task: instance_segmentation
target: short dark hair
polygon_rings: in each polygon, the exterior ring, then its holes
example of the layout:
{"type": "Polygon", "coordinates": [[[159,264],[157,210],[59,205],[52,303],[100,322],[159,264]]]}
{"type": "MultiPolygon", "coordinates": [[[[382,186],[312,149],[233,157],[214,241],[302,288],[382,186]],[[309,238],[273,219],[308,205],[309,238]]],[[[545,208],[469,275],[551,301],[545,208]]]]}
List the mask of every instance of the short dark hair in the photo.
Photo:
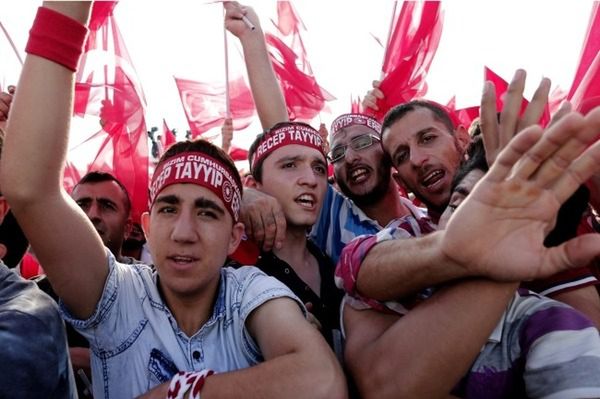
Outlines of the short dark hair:
{"type": "Polygon", "coordinates": [[[264,158],[257,163],[253,169],[252,165],[252,160],[257,149],[261,142],[262,142],[265,135],[268,134],[269,130],[263,132],[258,134],[253,142],[249,148],[248,153],[248,158],[250,165],[250,173],[257,182],[262,182],[262,167],[264,162],[264,158]]]}
{"type": "Polygon", "coordinates": [[[456,127],[447,109],[441,105],[431,101],[425,100],[414,100],[409,102],[398,105],[394,107],[386,113],[382,126],[382,138],[387,128],[388,128],[397,121],[404,117],[407,113],[418,109],[419,108],[424,108],[430,110],[436,120],[440,122],[453,134],[456,127]]]}
{"type": "Polygon", "coordinates": [[[203,139],[194,139],[192,140],[187,140],[174,143],[167,149],[160,158],[158,164],[159,165],[166,160],[178,154],[186,152],[200,152],[217,160],[223,163],[226,168],[228,168],[238,187],[242,196],[242,183],[240,175],[234,162],[228,154],[219,147],[203,139]]]}
{"type": "Polygon", "coordinates": [[[474,138],[467,148],[466,152],[467,156],[467,159],[463,160],[459,166],[451,184],[452,190],[450,191],[455,191],[456,188],[465,177],[473,170],[480,170],[485,173],[489,170],[482,138],[480,136],[474,138]]]}
{"type": "Polygon", "coordinates": [[[129,214],[131,209],[131,203],[130,198],[128,192],[126,188],[115,176],[110,173],[101,171],[90,171],[80,179],[78,183],[74,186],[73,191],[79,186],[85,184],[90,184],[104,182],[108,182],[112,181],[116,183],[121,189],[125,196],[125,209],[127,214],[129,214]]]}

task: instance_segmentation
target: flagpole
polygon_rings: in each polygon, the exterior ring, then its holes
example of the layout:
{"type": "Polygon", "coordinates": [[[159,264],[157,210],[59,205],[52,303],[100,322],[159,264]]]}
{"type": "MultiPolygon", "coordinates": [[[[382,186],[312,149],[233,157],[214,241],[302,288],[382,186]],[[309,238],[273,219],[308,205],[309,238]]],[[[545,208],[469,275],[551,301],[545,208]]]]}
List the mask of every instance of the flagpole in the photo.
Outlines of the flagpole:
{"type": "Polygon", "coordinates": [[[383,70],[387,53],[389,46],[395,19],[396,16],[397,0],[394,0],[394,5],[391,17],[388,33],[385,47],[383,56],[380,80],[383,80],[384,76],[384,72],[383,70]]]}
{"type": "MultiPolygon", "coordinates": [[[[225,73],[225,89],[226,111],[226,117],[231,118],[230,102],[229,81],[229,72],[228,51],[227,30],[224,22],[223,26],[224,36],[224,51],[225,73]]],[[[224,17],[225,15],[225,7],[223,10],[224,17]]],[[[224,20],[225,22],[225,17],[224,20]]]]}
{"type": "Polygon", "coordinates": [[[14,52],[21,65],[22,67],[23,65],[23,61],[12,39],[5,28],[1,21],[0,22],[0,27],[4,33],[14,52]]]}

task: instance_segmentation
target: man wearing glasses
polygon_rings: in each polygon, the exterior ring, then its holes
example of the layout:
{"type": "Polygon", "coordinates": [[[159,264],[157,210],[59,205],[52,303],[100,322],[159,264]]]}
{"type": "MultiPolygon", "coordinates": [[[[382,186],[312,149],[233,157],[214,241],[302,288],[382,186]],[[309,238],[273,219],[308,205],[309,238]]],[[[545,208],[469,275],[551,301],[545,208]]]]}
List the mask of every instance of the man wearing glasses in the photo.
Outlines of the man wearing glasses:
{"type": "Polygon", "coordinates": [[[330,134],[331,150],[328,156],[334,167],[334,175],[341,194],[329,185],[319,218],[311,233],[311,238],[337,263],[341,251],[346,244],[355,237],[364,234],[375,234],[393,220],[411,214],[418,221],[425,216],[424,212],[415,206],[400,194],[399,187],[391,177],[391,162],[382,149],[380,143],[381,124],[373,118],[362,114],[352,113],[341,115],[333,121],[330,134]]]}

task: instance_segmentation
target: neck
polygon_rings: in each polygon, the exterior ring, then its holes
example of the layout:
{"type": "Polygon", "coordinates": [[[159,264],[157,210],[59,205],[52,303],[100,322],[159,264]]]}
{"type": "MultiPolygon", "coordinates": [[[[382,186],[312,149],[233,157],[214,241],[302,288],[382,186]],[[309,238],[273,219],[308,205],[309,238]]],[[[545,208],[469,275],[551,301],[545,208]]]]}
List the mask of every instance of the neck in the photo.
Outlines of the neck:
{"type": "Polygon", "coordinates": [[[398,188],[395,182],[391,180],[386,193],[379,201],[371,205],[361,207],[361,210],[371,219],[376,221],[380,226],[384,227],[393,220],[410,214],[409,209],[401,202],[398,188]]]}
{"type": "Polygon", "coordinates": [[[288,226],[284,242],[281,248],[272,251],[276,256],[290,265],[294,271],[316,294],[320,296],[320,273],[318,263],[315,257],[309,251],[307,247],[306,226],[288,226]]]}
{"type": "Polygon", "coordinates": [[[189,337],[193,336],[208,320],[211,316],[213,312],[214,303],[217,297],[220,278],[220,272],[215,281],[210,283],[210,287],[203,287],[198,293],[187,295],[181,295],[170,290],[161,283],[161,291],[166,304],[175,318],[180,329],[189,337]]]}

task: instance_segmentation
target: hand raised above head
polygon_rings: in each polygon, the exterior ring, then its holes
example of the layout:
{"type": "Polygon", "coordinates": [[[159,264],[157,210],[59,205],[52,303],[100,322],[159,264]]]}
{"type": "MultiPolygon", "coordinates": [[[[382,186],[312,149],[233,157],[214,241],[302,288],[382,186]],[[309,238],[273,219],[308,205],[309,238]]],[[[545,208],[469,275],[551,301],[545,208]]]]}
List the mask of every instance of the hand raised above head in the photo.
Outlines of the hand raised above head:
{"type": "Polygon", "coordinates": [[[370,108],[376,111],[379,110],[377,103],[378,99],[384,99],[384,94],[379,88],[381,82],[375,79],[372,83],[372,89],[368,91],[364,98],[363,97],[362,106],[363,110],[370,108]]]}
{"type": "Polygon", "coordinates": [[[225,26],[227,30],[240,39],[248,33],[253,31],[256,27],[260,27],[260,22],[258,16],[251,7],[244,6],[235,1],[225,1],[223,4],[226,11],[225,18],[225,26]]]}
{"type": "Polygon", "coordinates": [[[482,137],[485,148],[488,165],[492,164],[501,151],[518,132],[527,127],[538,123],[548,102],[548,95],[551,83],[547,78],[542,79],[531,101],[521,117],[521,107],[526,78],[526,72],[520,69],[515,72],[513,79],[509,85],[506,95],[503,108],[498,119],[496,104],[496,94],[494,85],[490,82],[485,83],[480,107],[482,137]]]}
{"type": "Polygon", "coordinates": [[[466,270],[466,275],[478,275],[502,281],[519,281],[545,277],[565,269],[582,266],[600,254],[600,235],[583,235],[570,240],[557,247],[547,248],[543,245],[544,238],[555,225],[558,209],[581,184],[600,168],[600,142],[587,146],[596,139],[600,130],[600,107],[584,117],[577,113],[570,113],[545,130],[538,126],[531,126],[515,136],[499,155],[489,171],[450,219],[442,240],[442,251],[447,258],[466,270]]]}

